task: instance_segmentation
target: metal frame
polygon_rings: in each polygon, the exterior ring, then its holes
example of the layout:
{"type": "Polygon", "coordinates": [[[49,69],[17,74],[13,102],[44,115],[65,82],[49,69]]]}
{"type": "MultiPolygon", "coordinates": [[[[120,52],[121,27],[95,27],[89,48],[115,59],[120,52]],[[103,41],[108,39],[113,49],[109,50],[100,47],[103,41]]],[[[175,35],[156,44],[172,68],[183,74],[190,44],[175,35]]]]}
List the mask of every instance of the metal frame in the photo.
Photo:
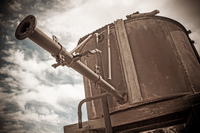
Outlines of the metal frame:
{"type": "MultiPolygon", "coordinates": [[[[101,98],[103,98],[107,96],[109,96],[109,95],[108,93],[104,93],[96,96],[86,98],[81,101],[80,102],[78,105],[78,128],[81,129],[82,127],[82,113],[81,108],[83,104],[83,103],[87,102],[101,98]]],[[[110,119],[109,111],[107,112],[108,111],[104,111],[105,128],[106,132],[108,133],[112,133],[112,126],[107,126],[112,124],[110,122],[110,121],[107,120],[109,116],[110,119]]],[[[104,104],[103,106],[105,106],[104,104]]]]}
{"type": "MultiPolygon", "coordinates": [[[[110,117],[111,119],[113,132],[122,132],[126,133],[131,132],[138,132],[150,130],[158,128],[170,126],[183,123],[187,123],[186,122],[190,113],[191,107],[193,105],[199,104],[200,102],[200,93],[196,93],[198,94],[192,94],[183,96],[173,97],[172,99],[168,99],[151,102],[147,102],[144,104],[139,105],[131,107],[125,110],[116,112],[115,113],[111,113],[110,117]],[[140,112],[140,114],[137,113],[140,112]]],[[[98,119],[86,121],[82,123],[86,133],[88,130],[93,131],[101,131],[105,128],[104,125],[105,124],[103,118],[98,118],[98,119]]],[[[84,130],[77,130],[77,124],[72,124],[74,125],[69,125],[64,127],[64,132],[66,133],[70,132],[72,133],[78,131],[82,131],[84,130]]]]}

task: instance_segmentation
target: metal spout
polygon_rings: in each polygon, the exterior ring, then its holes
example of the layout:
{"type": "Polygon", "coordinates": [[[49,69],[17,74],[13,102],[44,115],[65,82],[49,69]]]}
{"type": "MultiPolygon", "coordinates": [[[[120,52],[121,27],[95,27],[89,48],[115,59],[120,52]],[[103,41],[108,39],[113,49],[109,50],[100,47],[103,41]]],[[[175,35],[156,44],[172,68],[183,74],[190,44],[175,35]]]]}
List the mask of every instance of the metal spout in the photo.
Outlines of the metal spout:
{"type": "MultiPolygon", "coordinates": [[[[34,15],[29,15],[21,21],[21,22],[18,26],[15,33],[15,37],[19,40],[24,40],[22,39],[28,38],[30,39],[43,48],[51,54],[53,55],[57,55],[58,54],[60,49],[61,49],[61,46],[56,43],[50,38],[39,29],[36,27],[37,21],[34,15]]],[[[66,51],[64,48],[63,51],[65,50],[66,51]]]]}
{"type": "Polygon", "coordinates": [[[78,72],[92,81],[100,86],[101,86],[102,89],[106,91],[111,95],[115,97],[120,104],[122,104],[126,102],[127,100],[127,96],[122,95],[122,94],[106,81],[99,75],[97,74],[85,65],[79,60],[75,59],[71,53],[67,52],[65,48],[60,44],[54,41],[50,38],[44,33],[39,29],[36,26],[37,22],[36,18],[32,15],[30,15],[25,18],[22,21],[18,26],[16,30],[15,35],[18,40],[22,40],[26,38],[28,38],[43,48],[47,51],[57,59],[58,58],[61,56],[63,57],[61,65],[71,67],[78,72]]]}

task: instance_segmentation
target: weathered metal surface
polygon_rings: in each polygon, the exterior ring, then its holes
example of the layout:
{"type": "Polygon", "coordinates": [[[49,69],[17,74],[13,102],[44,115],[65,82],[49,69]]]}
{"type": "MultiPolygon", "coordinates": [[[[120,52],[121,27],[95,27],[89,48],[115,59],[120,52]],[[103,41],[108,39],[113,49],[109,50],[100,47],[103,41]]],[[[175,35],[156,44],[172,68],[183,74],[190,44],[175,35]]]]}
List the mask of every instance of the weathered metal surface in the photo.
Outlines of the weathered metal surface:
{"type": "Polygon", "coordinates": [[[171,36],[175,45],[177,49],[177,52],[181,61],[185,71],[185,75],[187,76],[187,79],[189,83],[191,91],[196,92],[200,92],[200,62],[198,62],[198,57],[196,57],[195,53],[185,33],[181,31],[182,30],[174,25],[176,24],[170,23],[169,22],[168,26],[171,31],[171,36]]]}
{"type": "Polygon", "coordinates": [[[105,132],[108,133],[113,133],[112,125],[110,117],[109,107],[108,104],[107,97],[103,97],[102,99],[103,111],[103,115],[105,126],[105,132]]]}
{"type": "MultiPolygon", "coordinates": [[[[96,37],[93,37],[85,47],[84,47],[83,51],[79,51],[82,53],[85,51],[96,48],[102,51],[102,53],[101,54],[97,54],[93,56],[82,58],[82,62],[84,62],[88,67],[94,71],[95,71],[95,67],[96,65],[100,67],[100,75],[108,82],[118,88],[115,88],[121,92],[121,93],[126,92],[126,87],[124,78],[123,69],[120,60],[121,60],[119,54],[119,49],[117,45],[116,34],[115,36],[115,31],[111,26],[110,29],[110,36],[109,34],[110,42],[110,47],[111,53],[110,51],[111,61],[111,66],[112,80],[107,79],[109,78],[108,70],[109,72],[108,65],[108,47],[107,42],[108,38],[107,33],[107,26],[105,30],[105,31],[98,34],[104,36],[103,40],[96,43],[96,37]]],[[[91,119],[102,117],[103,115],[102,105],[100,101],[96,100],[97,101],[87,103],[88,118],[91,119]]],[[[88,94],[96,95],[101,94],[101,90],[100,92],[93,83],[89,82],[88,81],[88,80],[84,78],[84,82],[85,88],[86,97],[90,95],[88,94]]],[[[110,108],[117,107],[118,104],[117,104],[116,100],[109,96],[108,99],[110,108]]]]}
{"type": "MultiPolygon", "coordinates": [[[[109,24],[109,35],[107,26],[106,26],[85,37],[87,40],[81,46],[76,48],[71,52],[78,52],[81,54],[75,57],[64,49],[59,43],[52,40],[36,27],[36,19],[32,16],[28,16],[27,21],[22,21],[16,31],[16,38],[21,39],[28,37],[53,55],[56,59],[58,63],[53,66],[57,67],[59,65],[66,65],[71,67],[80,73],[85,76],[84,81],[86,98],[96,96],[104,93],[103,89],[114,97],[108,96],[108,103],[111,116],[111,123],[114,132],[120,131],[135,132],[153,129],[162,126],[166,126],[186,122],[190,110],[192,105],[200,103],[200,65],[187,34],[187,32],[181,24],[171,19],[149,15],[134,15],[125,21],[118,21],[114,24],[109,24]],[[80,56],[94,49],[100,50],[102,52],[88,57],[84,56],[79,62],[80,56]],[[124,102],[128,99],[127,104],[118,104],[124,102]],[[124,96],[124,94],[128,94],[128,98],[124,96]]],[[[64,128],[66,132],[84,131],[91,132],[100,131],[104,132],[105,127],[105,123],[102,118],[104,114],[103,110],[109,111],[103,106],[107,103],[106,99],[92,101],[87,103],[87,108],[89,121],[84,123],[82,129],[78,130],[76,125],[71,125],[64,128]]],[[[104,117],[109,115],[108,112],[104,117]]]]}
{"type": "MultiPolygon", "coordinates": [[[[131,49],[135,62],[142,94],[143,99],[150,99],[163,96],[176,94],[186,92],[190,92],[190,86],[180,59],[175,48],[175,44],[171,38],[171,32],[168,27],[167,24],[172,22],[158,18],[147,18],[145,19],[134,20],[126,23],[128,35],[131,47],[131,49]]],[[[185,32],[182,30],[183,34],[185,32]]],[[[191,44],[186,44],[189,45],[191,44]]]]}
{"type": "MultiPolygon", "coordinates": [[[[109,61],[108,58],[108,48],[107,43],[108,37],[107,32],[107,28],[104,29],[106,30],[102,32],[98,35],[103,35],[104,37],[104,39],[100,42],[98,43],[98,47],[102,52],[103,53],[98,55],[100,60],[98,61],[101,68],[101,73],[100,73],[108,83],[112,84],[116,89],[122,93],[126,93],[127,91],[125,82],[124,78],[125,79],[122,65],[120,55],[119,47],[117,44],[117,40],[115,32],[115,30],[111,25],[110,27],[110,32],[109,36],[110,40],[110,48],[111,66],[112,79],[110,80],[108,79],[109,75],[108,69],[108,65],[107,65],[109,61]]],[[[113,97],[108,97],[109,106],[110,108],[114,108],[118,106],[118,104],[115,99],[111,98],[113,97]]]]}
{"type": "MultiPolygon", "coordinates": [[[[180,124],[176,125],[165,127],[155,129],[141,132],[139,133],[183,133],[183,132],[185,125],[186,124],[180,124]]],[[[130,132],[126,132],[124,133],[128,133],[130,132]]]]}
{"type": "Polygon", "coordinates": [[[130,103],[134,103],[142,101],[141,91],[138,80],[137,73],[135,66],[134,58],[132,55],[129,42],[128,40],[128,36],[125,27],[124,22],[121,18],[120,20],[115,21],[115,26],[116,34],[118,42],[120,53],[120,55],[119,55],[121,58],[123,69],[125,76],[125,80],[127,88],[128,98],[128,99],[130,103]]]}
{"type": "Polygon", "coordinates": [[[154,10],[154,11],[147,13],[139,13],[139,11],[136,12],[130,15],[127,15],[127,17],[126,15],[127,19],[132,19],[140,17],[143,17],[154,16],[160,12],[159,10],[154,10]]]}
{"type": "MultiPolygon", "coordinates": [[[[88,118],[98,118],[103,117],[103,112],[102,107],[103,109],[102,103],[100,99],[97,99],[97,100],[86,103],[87,107],[88,118]],[[96,105],[99,105],[97,108],[96,105]]],[[[101,90],[99,89],[97,89],[97,87],[94,83],[89,81],[88,79],[84,77],[84,86],[85,90],[88,89],[85,92],[86,97],[90,97],[101,94],[101,90]]],[[[99,66],[98,61],[97,63],[98,54],[91,56],[82,58],[83,63],[89,67],[89,68],[95,72],[97,71],[97,66],[99,66]]],[[[92,49],[97,48],[95,45],[96,38],[94,34],[90,42],[84,47],[84,51],[80,52],[83,53],[85,51],[92,49]]],[[[100,69],[101,71],[101,66],[100,69]]]]}
{"type": "MultiPolygon", "coordinates": [[[[113,128],[113,132],[117,132],[124,131],[128,130],[133,132],[137,132],[149,130],[161,127],[164,127],[186,122],[192,106],[198,103],[200,103],[200,94],[198,93],[199,94],[188,95],[176,98],[161,100],[156,102],[150,103],[152,102],[146,102],[148,103],[138,106],[137,106],[111,114],[111,120],[113,128]]],[[[83,123],[83,130],[87,133],[87,131],[91,130],[95,130],[96,131],[104,129],[104,123],[103,118],[98,118],[100,119],[90,120],[83,123]]],[[[77,130],[77,124],[66,126],[64,128],[64,132],[66,133],[71,132],[71,133],[80,131],[81,130],[77,130]]]]}
{"type": "MultiPolygon", "coordinates": [[[[90,62],[89,67],[93,68],[97,63],[100,68],[100,75],[119,91],[128,94],[128,102],[124,105],[118,105],[112,97],[108,97],[110,112],[114,112],[129,108],[132,104],[148,100],[159,99],[163,97],[194,93],[200,91],[200,83],[198,79],[200,79],[200,66],[189,41],[185,28],[179,23],[173,20],[167,18],[155,16],[144,16],[140,15],[137,17],[130,18],[124,21],[124,29],[121,23],[110,24],[109,27],[110,32],[109,36],[107,35],[108,31],[107,26],[94,32],[94,33],[98,33],[99,36],[103,36],[101,42],[98,42],[98,47],[95,43],[94,38],[90,40],[86,47],[82,48],[82,52],[88,50],[97,48],[103,52],[100,54],[96,55],[96,58],[85,58],[82,62],[90,62]],[[107,57],[111,57],[110,61],[112,65],[111,67],[112,79],[108,81],[109,75],[109,64],[108,66],[109,58],[107,57]],[[108,49],[108,39],[110,43],[110,52],[108,49]]],[[[99,116],[103,114],[101,109],[99,111],[99,103],[94,103],[92,108],[97,108],[96,114],[99,116]]],[[[99,118],[88,112],[89,119],[99,118]]],[[[89,89],[95,92],[98,92],[94,95],[102,93],[94,89],[89,89]]],[[[86,94],[90,90],[86,87],[85,87],[86,94]]],[[[88,110],[90,110],[92,106],[88,105],[88,110]]],[[[83,84],[88,84],[86,80],[83,84]]]]}
{"type": "MultiPolygon", "coordinates": [[[[112,79],[108,81],[111,84],[118,90],[122,92],[129,92],[124,65],[129,63],[123,61],[123,53],[126,53],[129,48],[133,57],[127,56],[125,60],[133,61],[135,66],[135,71],[138,81],[142,99],[142,101],[134,103],[130,98],[135,96],[128,93],[129,101],[124,105],[118,105],[110,96],[109,100],[109,104],[111,116],[111,121],[114,132],[138,132],[181,123],[185,123],[189,114],[192,104],[199,103],[200,95],[195,93],[200,92],[200,65],[189,41],[190,40],[184,27],[179,23],[170,19],[162,17],[138,15],[135,18],[133,14],[132,17],[125,21],[124,28],[119,30],[117,24],[110,24],[110,35],[107,37],[107,26],[104,27],[96,31],[103,39],[95,46],[91,40],[86,49],[90,49],[90,46],[97,47],[102,51],[102,54],[96,55],[102,57],[95,62],[101,67],[100,73],[106,80],[109,76],[108,56],[111,52],[112,74],[112,79]],[[120,41],[125,38],[129,38],[123,42],[131,46],[124,48],[120,41]],[[108,49],[107,43],[108,37],[111,44],[110,53],[108,49]]],[[[95,120],[90,120],[97,118],[93,115],[89,114],[89,121],[84,123],[85,128],[81,131],[89,132],[87,131],[99,131],[104,129],[104,125],[103,118],[99,118],[95,120]]],[[[75,131],[74,126],[66,126],[64,131],[75,131]]],[[[84,61],[91,62],[90,67],[94,66],[89,58],[84,61]]],[[[99,104],[94,104],[93,108],[99,108],[99,104]]],[[[101,114],[102,110],[96,110],[96,114],[101,114]]],[[[89,90],[85,87],[86,93],[89,90]]]]}

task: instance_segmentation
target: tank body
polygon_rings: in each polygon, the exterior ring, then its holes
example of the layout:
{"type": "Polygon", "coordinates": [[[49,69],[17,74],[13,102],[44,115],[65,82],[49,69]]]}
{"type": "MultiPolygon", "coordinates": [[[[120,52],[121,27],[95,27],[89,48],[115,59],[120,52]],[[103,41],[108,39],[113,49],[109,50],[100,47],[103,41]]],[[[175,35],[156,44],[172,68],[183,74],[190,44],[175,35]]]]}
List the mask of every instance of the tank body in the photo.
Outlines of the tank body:
{"type": "Polygon", "coordinates": [[[71,67],[84,76],[84,81],[86,98],[81,101],[78,106],[78,124],[70,125],[64,127],[64,133],[84,132],[87,133],[100,133],[105,132],[110,133],[114,132],[119,133],[141,132],[142,131],[155,133],[153,132],[200,132],[200,79],[200,59],[191,39],[188,37],[188,31],[179,23],[173,20],[164,17],[154,16],[160,11],[156,10],[149,13],[138,14],[138,12],[127,16],[127,20],[120,19],[82,38],[79,45],[70,52],[67,52],[57,40],[55,36],[51,39],[36,27],[36,18],[32,15],[27,16],[18,26],[15,33],[17,39],[21,40],[27,38],[29,38],[47,51],[56,58],[57,63],[52,65],[55,68],[61,65],[71,67]],[[84,102],[87,102],[88,121],[82,122],[82,116],[81,107],[84,102]],[[73,53],[80,53],[75,55],[73,53]]]}
{"type": "MultiPolygon", "coordinates": [[[[126,104],[118,104],[114,98],[110,96],[108,97],[108,101],[110,113],[113,113],[143,104],[175,97],[198,93],[200,90],[200,66],[197,55],[196,55],[186,30],[181,24],[168,18],[156,16],[150,17],[141,17],[133,19],[122,20],[118,20],[113,23],[95,31],[99,35],[93,34],[93,37],[88,42],[79,52],[82,53],[89,50],[98,49],[103,53],[89,56],[90,57],[83,57],[81,61],[94,71],[98,73],[113,86],[122,93],[128,94],[127,100],[126,104]]],[[[87,103],[88,120],[89,120],[103,117],[102,104],[101,100],[99,99],[87,103]]],[[[99,87],[94,83],[85,78],[84,79],[85,93],[86,97],[94,96],[103,93],[99,87]]]]}

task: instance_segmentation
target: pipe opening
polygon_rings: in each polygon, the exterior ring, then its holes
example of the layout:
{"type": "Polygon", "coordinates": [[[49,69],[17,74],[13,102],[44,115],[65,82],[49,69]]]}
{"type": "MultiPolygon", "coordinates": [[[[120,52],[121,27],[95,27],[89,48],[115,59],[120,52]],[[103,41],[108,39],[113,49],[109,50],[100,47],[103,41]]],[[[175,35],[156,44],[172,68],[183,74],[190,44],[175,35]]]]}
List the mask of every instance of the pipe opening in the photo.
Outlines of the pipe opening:
{"type": "Polygon", "coordinates": [[[25,22],[22,26],[22,27],[20,31],[21,33],[25,33],[26,32],[29,27],[30,29],[30,22],[29,21],[25,22]]]}

